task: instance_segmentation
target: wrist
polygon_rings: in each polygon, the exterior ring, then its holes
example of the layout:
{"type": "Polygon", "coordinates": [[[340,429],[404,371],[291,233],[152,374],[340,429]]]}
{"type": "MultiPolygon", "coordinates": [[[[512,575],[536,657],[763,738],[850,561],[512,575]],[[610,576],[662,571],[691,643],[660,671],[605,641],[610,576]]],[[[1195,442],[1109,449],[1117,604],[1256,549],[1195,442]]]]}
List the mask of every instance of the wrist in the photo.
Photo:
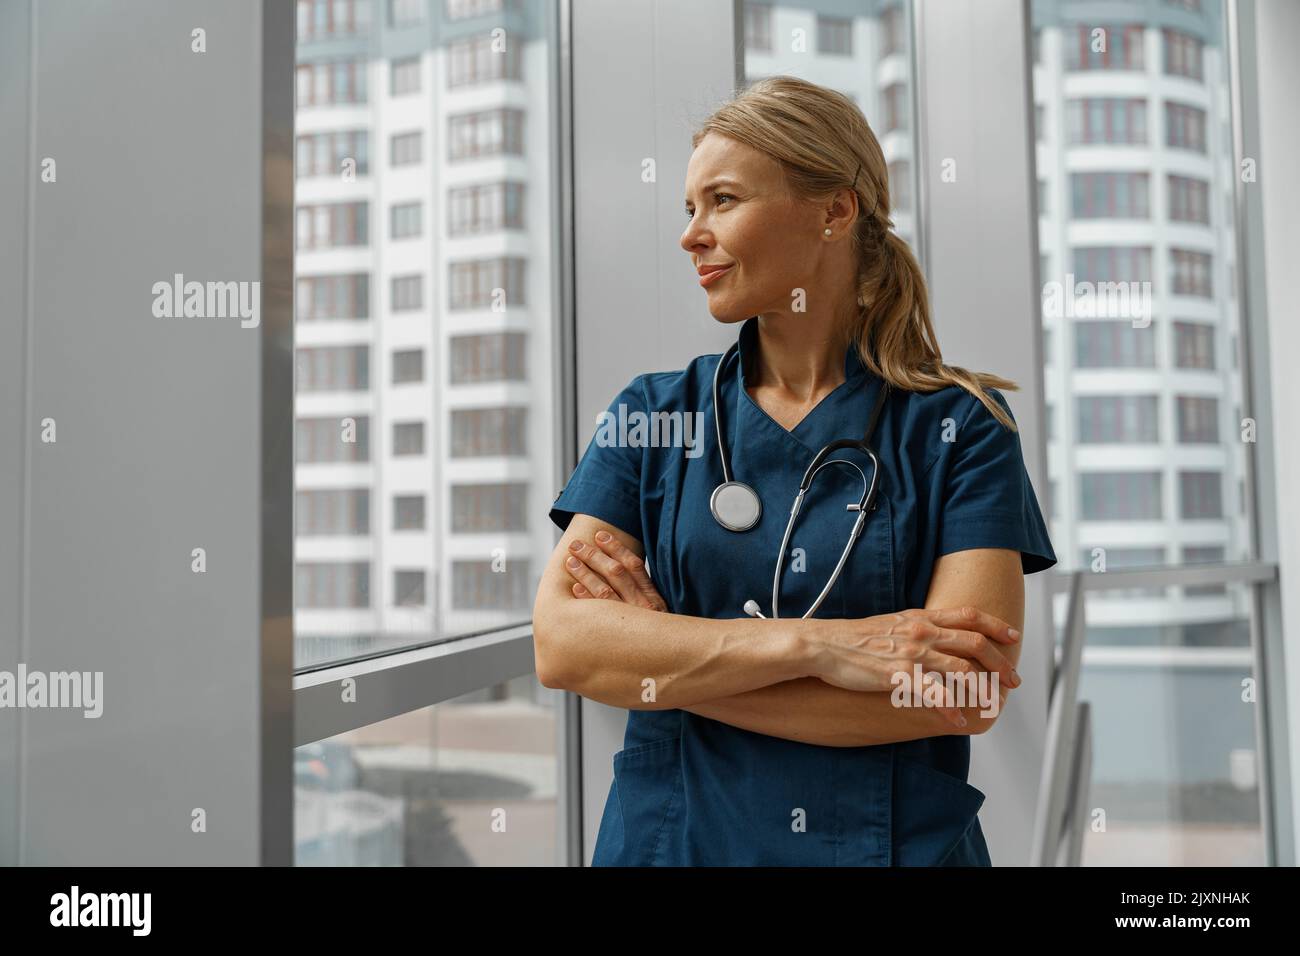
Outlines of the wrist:
{"type": "Polygon", "coordinates": [[[821,678],[824,673],[827,646],[826,637],[828,629],[835,626],[833,619],[791,619],[789,628],[790,658],[797,672],[794,678],[811,677],[821,678]]]}

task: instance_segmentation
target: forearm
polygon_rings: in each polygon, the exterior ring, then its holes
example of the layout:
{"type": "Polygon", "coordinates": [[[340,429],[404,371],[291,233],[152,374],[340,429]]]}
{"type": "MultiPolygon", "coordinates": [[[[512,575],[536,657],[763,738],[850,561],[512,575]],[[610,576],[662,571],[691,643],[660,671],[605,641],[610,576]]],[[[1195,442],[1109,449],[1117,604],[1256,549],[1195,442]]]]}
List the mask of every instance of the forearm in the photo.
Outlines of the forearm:
{"type": "Polygon", "coordinates": [[[547,686],[562,688],[608,705],[628,709],[675,709],[751,691],[805,676],[812,671],[805,633],[817,623],[811,619],[773,620],[744,618],[719,620],[664,613],[620,602],[572,600],[551,601],[541,613],[535,612],[533,625],[539,672],[547,686]]]}
{"type": "MultiPolygon", "coordinates": [[[[890,691],[860,692],[830,685],[815,677],[804,677],[680,708],[695,714],[758,733],[806,743],[838,747],[869,746],[958,733],[957,729],[932,707],[894,706],[890,691]]],[[[973,733],[980,707],[961,708],[973,733]]]]}

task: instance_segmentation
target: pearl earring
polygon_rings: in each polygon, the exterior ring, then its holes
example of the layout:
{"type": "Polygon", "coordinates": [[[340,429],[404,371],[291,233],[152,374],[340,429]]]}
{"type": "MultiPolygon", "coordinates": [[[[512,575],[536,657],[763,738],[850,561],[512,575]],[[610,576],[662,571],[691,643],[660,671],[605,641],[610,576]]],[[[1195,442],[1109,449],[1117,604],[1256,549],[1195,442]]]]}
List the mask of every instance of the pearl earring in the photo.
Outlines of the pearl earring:
{"type": "Polygon", "coordinates": [[[832,230],[828,227],[824,229],[824,235],[829,236],[832,234],[832,230]]]}

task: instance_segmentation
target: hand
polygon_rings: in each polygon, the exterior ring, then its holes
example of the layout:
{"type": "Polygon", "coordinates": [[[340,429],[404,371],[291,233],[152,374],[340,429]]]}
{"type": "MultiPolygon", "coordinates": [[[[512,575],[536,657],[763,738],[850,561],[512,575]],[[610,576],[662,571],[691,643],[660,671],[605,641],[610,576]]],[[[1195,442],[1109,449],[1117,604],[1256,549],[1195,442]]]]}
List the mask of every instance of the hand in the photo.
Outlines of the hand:
{"type": "Polygon", "coordinates": [[[667,611],[667,605],[649,579],[643,560],[603,530],[595,534],[596,546],[577,538],[571,545],[571,553],[565,564],[568,572],[576,581],[572,588],[575,597],[617,600],[658,611],[667,611]],[[575,558],[579,567],[570,566],[575,558]]]}
{"type": "MultiPolygon", "coordinates": [[[[998,673],[1000,694],[1022,683],[1018,675],[997,644],[1013,644],[1020,639],[1005,622],[974,607],[938,609],[915,609],[860,619],[826,620],[813,635],[813,674],[831,685],[858,691],[892,691],[896,685],[894,675],[901,672],[912,678],[914,665],[922,665],[922,684],[944,686],[944,675],[974,673],[984,670],[998,673]]],[[[962,727],[952,694],[945,689],[943,707],[938,708],[952,722],[962,727]]]]}

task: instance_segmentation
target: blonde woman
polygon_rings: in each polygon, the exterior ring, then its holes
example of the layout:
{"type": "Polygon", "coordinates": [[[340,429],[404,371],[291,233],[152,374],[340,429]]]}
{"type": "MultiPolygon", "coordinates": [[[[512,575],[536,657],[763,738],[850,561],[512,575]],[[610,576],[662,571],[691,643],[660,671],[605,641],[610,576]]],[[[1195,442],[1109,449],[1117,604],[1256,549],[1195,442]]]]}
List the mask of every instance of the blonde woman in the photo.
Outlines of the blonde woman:
{"type": "Polygon", "coordinates": [[[609,405],[612,428],[594,438],[549,515],[564,532],[543,575],[533,614],[539,680],[630,712],[594,850],[594,865],[991,865],[977,815],[985,794],[967,783],[971,734],[985,733],[1016,684],[1023,610],[1023,577],[1057,563],[1024,463],[1014,420],[998,388],[1017,388],[1011,380],[944,364],[932,326],[923,276],[907,246],[891,230],[887,168],[880,146],[859,109],[841,94],[795,77],[760,79],[714,113],[694,136],[685,192],[686,228],[681,238],[715,321],[738,326],[737,344],[724,353],[699,356],[683,370],[640,374],[609,405]],[[701,412],[703,453],[635,427],[638,412],[657,427],[701,412]]]}

